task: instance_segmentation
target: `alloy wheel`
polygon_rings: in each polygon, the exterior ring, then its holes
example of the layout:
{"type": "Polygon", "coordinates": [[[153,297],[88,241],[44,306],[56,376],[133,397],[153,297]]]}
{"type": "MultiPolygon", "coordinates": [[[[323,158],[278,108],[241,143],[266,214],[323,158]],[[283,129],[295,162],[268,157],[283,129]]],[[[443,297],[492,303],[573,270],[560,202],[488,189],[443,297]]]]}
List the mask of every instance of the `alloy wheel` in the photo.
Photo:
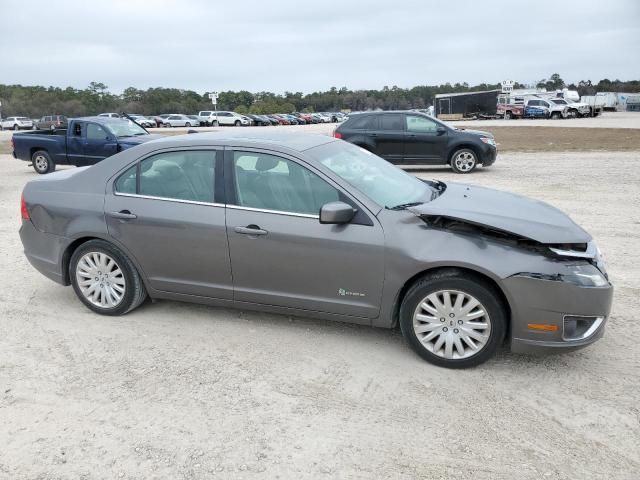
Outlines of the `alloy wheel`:
{"type": "Polygon", "coordinates": [[[467,151],[462,151],[455,156],[454,161],[456,167],[459,171],[464,172],[468,172],[472,170],[475,166],[476,162],[475,156],[471,152],[467,151]]]}
{"type": "Polygon", "coordinates": [[[114,259],[105,253],[99,252],[88,252],[80,258],[76,266],[76,276],[77,284],[83,296],[94,305],[101,308],[113,308],[118,306],[123,300],[126,290],[126,283],[124,275],[122,271],[114,259]]]}
{"type": "Polygon", "coordinates": [[[473,295],[457,290],[440,290],[427,295],[418,305],[413,316],[413,328],[416,336],[426,350],[444,359],[463,359],[471,357],[479,353],[489,340],[491,332],[491,320],[486,308],[473,295]]]}
{"type": "Polygon", "coordinates": [[[34,160],[34,164],[36,169],[39,172],[44,172],[47,170],[48,166],[48,162],[47,158],[43,155],[37,155],[34,160]]]}

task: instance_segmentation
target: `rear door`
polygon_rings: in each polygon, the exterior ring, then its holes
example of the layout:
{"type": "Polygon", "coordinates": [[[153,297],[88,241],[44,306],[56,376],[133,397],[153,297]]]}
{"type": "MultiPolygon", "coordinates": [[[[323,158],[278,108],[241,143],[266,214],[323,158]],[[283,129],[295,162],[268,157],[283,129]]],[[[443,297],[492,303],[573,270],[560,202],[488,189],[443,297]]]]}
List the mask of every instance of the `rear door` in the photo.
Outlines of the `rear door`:
{"type": "Polygon", "coordinates": [[[222,171],[222,150],[208,147],[204,149],[180,149],[150,155],[125,170],[107,188],[105,200],[105,215],[110,235],[124,245],[141,266],[151,287],[159,291],[231,300],[232,296],[232,281],[225,222],[224,190],[222,171]]]}
{"type": "Polygon", "coordinates": [[[447,132],[442,133],[437,130],[439,124],[428,118],[419,115],[405,114],[405,125],[406,129],[405,138],[404,163],[421,164],[419,163],[434,164],[441,163],[443,159],[446,159],[446,153],[448,137],[447,132]]]}
{"type": "Polygon", "coordinates": [[[383,114],[377,115],[378,121],[375,130],[371,130],[370,135],[375,143],[376,147],[375,153],[392,163],[402,163],[404,158],[405,132],[403,115],[399,113],[383,114]]]}

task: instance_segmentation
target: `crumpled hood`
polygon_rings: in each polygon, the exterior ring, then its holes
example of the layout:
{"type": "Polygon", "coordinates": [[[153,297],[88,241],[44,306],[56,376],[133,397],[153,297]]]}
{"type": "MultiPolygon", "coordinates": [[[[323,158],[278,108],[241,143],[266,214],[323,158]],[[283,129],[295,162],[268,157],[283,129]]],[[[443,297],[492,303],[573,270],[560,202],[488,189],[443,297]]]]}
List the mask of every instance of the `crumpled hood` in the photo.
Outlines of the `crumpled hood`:
{"type": "Polygon", "coordinates": [[[155,134],[151,134],[147,135],[142,135],[131,137],[126,137],[117,139],[119,143],[122,147],[127,148],[131,147],[154,140],[159,139],[164,137],[163,135],[155,134]]]}
{"type": "Polygon", "coordinates": [[[452,183],[447,183],[446,189],[436,200],[407,209],[416,215],[441,216],[465,221],[475,224],[482,225],[507,232],[545,244],[586,243],[591,240],[591,236],[560,210],[546,203],[515,194],[477,186],[452,183]]]}

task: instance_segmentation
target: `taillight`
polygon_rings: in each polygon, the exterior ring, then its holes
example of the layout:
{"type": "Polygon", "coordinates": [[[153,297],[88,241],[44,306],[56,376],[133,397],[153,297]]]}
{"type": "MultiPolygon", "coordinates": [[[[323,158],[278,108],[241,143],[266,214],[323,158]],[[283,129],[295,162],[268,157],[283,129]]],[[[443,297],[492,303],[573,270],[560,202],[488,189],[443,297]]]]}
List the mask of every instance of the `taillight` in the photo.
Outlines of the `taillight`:
{"type": "Polygon", "coordinates": [[[334,131],[333,136],[338,139],[342,139],[343,137],[343,136],[340,132],[334,131]]]}
{"type": "Polygon", "coordinates": [[[21,207],[20,207],[22,219],[26,220],[30,220],[30,217],[28,209],[24,198],[24,194],[22,194],[21,197],[21,207]]]}

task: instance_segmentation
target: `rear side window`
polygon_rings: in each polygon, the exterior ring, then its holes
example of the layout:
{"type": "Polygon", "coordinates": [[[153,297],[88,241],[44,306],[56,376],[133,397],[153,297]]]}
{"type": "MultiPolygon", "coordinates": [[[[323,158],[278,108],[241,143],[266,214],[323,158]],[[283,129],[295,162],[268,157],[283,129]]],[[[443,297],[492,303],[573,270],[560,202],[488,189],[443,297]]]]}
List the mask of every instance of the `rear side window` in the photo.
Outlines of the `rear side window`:
{"type": "Polygon", "coordinates": [[[380,115],[380,129],[384,130],[403,131],[403,119],[401,114],[392,114],[388,115],[380,115]]]}
{"type": "Polygon", "coordinates": [[[372,129],[376,129],[376,116],[372,115],[364,115],[362,116],[353,118],[345,127],[350,129],[363,130],[372,129]]]}
{"type": "Polygon", "coordinates": [[[169,199],[214,203],[214,194],[216,155],[216,151],[183,151],[161,153],[145,159],[140,162],[138,172],[135,165],[123,173],[115,182],[115,193],[134,194],[169,199]]]}

